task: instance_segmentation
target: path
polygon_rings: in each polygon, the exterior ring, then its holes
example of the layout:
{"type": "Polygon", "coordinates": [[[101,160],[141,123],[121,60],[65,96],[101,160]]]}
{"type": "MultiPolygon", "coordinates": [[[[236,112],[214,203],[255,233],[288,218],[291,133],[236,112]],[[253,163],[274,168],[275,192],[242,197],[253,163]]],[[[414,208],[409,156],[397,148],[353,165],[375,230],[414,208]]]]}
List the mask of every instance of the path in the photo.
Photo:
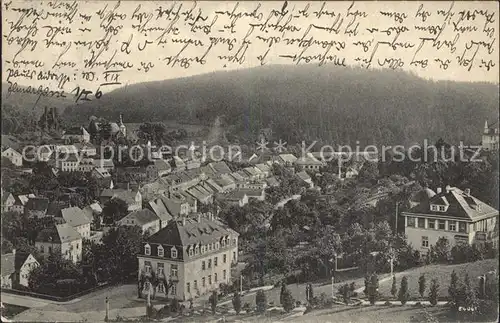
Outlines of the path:
{"type": "Polygon", "coordinates": [[[80,301],[82,299],[78,298],[67,302],[60,302],[49,300],[27,296],[22,295],[18,295],[4,292],[2,294],[2,302],[8,304],[31,308],[36,308],[45,306],[51,304],[62,305],[75,303],[80,301]]]}

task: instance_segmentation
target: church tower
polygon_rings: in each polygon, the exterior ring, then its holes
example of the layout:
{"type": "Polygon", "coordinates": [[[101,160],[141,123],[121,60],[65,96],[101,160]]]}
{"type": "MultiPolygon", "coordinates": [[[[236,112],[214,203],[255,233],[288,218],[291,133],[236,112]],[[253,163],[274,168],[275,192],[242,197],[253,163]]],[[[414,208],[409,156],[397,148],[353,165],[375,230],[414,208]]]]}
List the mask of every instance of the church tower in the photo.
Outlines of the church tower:
{"type": "Polygon", "coordinates": [[[126,128],[124,124],[123,125],[122,114],[120,114],[120,121],[119,126],[120,132],[124,135],[122,136],[126,137],[126,128]]]}

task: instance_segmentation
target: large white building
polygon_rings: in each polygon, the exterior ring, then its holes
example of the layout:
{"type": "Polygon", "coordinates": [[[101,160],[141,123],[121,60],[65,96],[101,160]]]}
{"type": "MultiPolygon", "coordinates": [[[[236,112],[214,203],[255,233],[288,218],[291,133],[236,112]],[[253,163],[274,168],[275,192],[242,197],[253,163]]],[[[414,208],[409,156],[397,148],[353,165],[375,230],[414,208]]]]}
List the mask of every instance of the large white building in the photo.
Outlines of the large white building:
{"type": "Polygon", "coordinates": [[[482,137],[482,147],[483,149],[488,151],[493,150],[498,150],[499,148],[499,143],[500,141],[498,128],[489,126],[487,121],[485,121],[485,124],[482,137]]]}
{"type": "MultiPolygon", "coordinates": [[[[147,239],[143,246],[142,252],[138,255],[139,269],[139,277],[142,273],[147,276],[154,272],[161,278],[167,281],[171,280],[173,284],[169,291],[169,296],[182,300],[188,300],[217,289],[221,283],[229,283],[231,279],[231,264],[237,262],[238,252],[238,234],[215,219],[198,216],[197,218],[186,218],[170,221],[167,226],[147,239]]],[[[161,283],[156,295],[165,297],[165,290],[161,283]]]]}
{"type": "Polygon", "coordinates": [[[449,241],[451,246],[461,243],[471,244],[484,242],[493,238],[499,211],[472,196],[470,189],[461,190],[455,187],[448,186],[444,189],[438,188],[436,192],[428,188],[418,193],[411,209],[401,214],[405,219],[405,231],[408,241],[422,254],[426,254],[430,249],[430,245],[435,245],[440,237],[445,237],[449,241]]]}

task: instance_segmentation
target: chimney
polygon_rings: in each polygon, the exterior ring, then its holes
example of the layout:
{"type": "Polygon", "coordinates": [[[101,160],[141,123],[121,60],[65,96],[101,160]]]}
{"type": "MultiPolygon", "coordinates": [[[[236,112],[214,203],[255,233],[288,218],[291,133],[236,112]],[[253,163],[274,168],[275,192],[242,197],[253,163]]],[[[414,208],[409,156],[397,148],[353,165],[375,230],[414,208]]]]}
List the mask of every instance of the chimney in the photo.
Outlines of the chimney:
{"type": "Polygon", "coordinates": [[[198,223],[202,222],[201,221],[201,215],[202,214],[198,213],[197,218],[198,223]]]}
{"type": "Polygon", "coordinates": [[[442,188],[441,187],[437,187],[436,193],[438,194],[442,193],[442,188]]]}
{"type": "Polygon", "coordinates": [[[466,188],[464,191],[464,193],[468,196],[470,196],[470,188],[466,188]]]}

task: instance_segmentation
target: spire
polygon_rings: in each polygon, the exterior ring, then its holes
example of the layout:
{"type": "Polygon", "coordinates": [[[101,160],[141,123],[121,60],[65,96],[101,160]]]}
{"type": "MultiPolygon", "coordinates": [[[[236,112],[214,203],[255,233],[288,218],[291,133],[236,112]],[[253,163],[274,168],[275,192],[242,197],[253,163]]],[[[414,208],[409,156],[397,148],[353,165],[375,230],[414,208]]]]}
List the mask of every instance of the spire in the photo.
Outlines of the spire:
{"type": "Polygon", "coordinates": [[[484,129],[486,130],[490,129],[488,127],[488,123],[486,119],[484,129]]]}

